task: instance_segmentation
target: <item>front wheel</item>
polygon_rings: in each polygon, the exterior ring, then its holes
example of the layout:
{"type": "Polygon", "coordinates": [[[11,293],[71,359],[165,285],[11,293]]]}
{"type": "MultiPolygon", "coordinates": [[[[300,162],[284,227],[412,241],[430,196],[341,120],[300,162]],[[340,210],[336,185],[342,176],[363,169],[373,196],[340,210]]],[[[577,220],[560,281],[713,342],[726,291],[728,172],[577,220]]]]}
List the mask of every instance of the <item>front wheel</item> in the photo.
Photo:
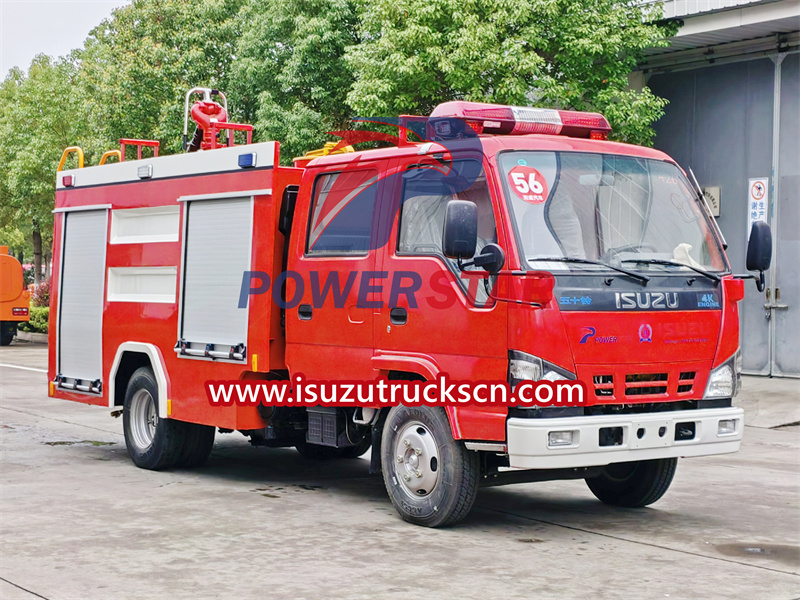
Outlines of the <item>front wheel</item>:
{"type": "Polygon", "coordinates": [[[393,505],[402,518],[409,522],[430,527],[434,527],[453,524],[465,517],[473,506],[479,486],[479,458],[477,453],[467,450],[462,442],[453,439],[448,419],[443,409],[429,407],[415,408],[398,405],[390,410],[383,429],[382,442],[382,468],[385,485],[393,505]]]}
{"type": "Polygon", "coordinates": [[[613,464],[605,466],[600,475],[596,477],[586,479],[587,486],[597,498],[606,504],[625,507],[642,507],[653,503],[660,499],[668,489],[673,479],[677,464],[677,458],[661,459],[613,464]]]}

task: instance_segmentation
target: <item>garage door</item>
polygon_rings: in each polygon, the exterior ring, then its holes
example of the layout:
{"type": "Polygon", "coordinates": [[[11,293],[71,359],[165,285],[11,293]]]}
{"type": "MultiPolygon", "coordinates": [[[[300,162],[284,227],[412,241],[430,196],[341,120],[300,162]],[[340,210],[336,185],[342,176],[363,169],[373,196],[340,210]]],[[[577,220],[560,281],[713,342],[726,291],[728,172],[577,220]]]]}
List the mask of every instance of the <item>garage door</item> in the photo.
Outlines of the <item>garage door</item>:
{"type": "Polygon", "coordinates": [[[65,220],[59,305],[58,354],[62,387],[73,388],[83,391],[100,392],[102,379],[102,324],[104,293],[104,276],[107,226],[108,220],[107,209],[65,213],[65,220]]]}

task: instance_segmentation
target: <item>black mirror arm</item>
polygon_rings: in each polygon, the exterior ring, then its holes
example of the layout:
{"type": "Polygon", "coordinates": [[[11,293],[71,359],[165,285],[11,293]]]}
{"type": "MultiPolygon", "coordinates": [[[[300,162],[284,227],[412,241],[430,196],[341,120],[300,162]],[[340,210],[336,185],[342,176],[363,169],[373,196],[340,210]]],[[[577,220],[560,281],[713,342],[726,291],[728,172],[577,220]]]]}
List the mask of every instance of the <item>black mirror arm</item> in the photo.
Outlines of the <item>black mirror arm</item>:
{"type": "Polygon", "coordinates": [[[734,274],[734,278],[743,280],[748,279],[754,279],[758,292],[763,292],[765,288],[765,279],[764,272],[760,271],[758,275],[750,274],[734,274]]]}
{"type": "Polygon", "coordinates": [[[489,254],[480,254],[473,257],[472,259],[465,261],[459,258],[458,263],[459,269],[463,271],[465,267],[475,266],[480,267],[490,264],[494,261],[493,255],[489,254]]]}

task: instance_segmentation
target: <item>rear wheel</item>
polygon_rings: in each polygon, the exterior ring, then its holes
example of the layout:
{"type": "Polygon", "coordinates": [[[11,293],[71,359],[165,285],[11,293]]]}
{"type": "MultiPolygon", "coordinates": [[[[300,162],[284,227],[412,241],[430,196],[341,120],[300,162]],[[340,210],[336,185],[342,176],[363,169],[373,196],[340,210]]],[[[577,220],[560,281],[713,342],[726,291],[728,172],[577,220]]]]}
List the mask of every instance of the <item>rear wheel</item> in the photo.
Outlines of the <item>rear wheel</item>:
{"type": "Polygon", "coordinates": [[[186,428],[184,423],[170,419],[159,419],[158,414],[158,389],[151,368],[143,367],[134,372],[128,384],[124,403],[123,418],[123,426],[127,450],[132,460],[138,467],[151,470],[165,469],[174,466],[181,457],[186,437],[186,428]]]}
{"type": "Polygon", "coordinates": [[[606,504],[627,507],[642,507],[653,503],[660,499],[668,489],[675,474],[678,458],[662,459],[612,464],[605,467],[599,476],[586,479],[587,486],[597,498],[606,504]]]}
{"type": "Polygon", "coordinates": [[[202,466],[207,460],[213,448],[215,438],[216,428],[214,427],[191,423],[183,423],[185,430],[185,439],[181,455],[175,465],[176,467],[185,468],[192,468],[202,466]]]}
{"type": "Polygon", "coordinates": [[[15,336],[17,331],[17,324],[13,322],[0,322],[0,346],[6,346],[10,344],[15,336]]]}
{"type": "Polygon", "coordinates": [[[394,507],[404,520],[425,526],[434,527],[453,524],[466,516],[474,503],[479,486],[479,458],[477,453],[467,450],[462,442],[453,439],[446,414],[441,408],[396,406],[390,410],[383,429],[382,444],[382,468],[385,485],[394,507]]]}

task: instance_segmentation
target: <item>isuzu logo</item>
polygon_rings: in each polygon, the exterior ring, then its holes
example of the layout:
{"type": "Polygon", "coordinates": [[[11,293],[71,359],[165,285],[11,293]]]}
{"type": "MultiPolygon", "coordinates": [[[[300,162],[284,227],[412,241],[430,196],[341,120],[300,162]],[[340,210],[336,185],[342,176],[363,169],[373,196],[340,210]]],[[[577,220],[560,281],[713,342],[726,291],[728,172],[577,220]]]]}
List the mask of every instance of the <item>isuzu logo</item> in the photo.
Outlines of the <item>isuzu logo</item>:
{"type": "Polygon", "coordinates": [[[677,309],[679,304],[677,292],[615,292],[616,309],[677,309]]]}

